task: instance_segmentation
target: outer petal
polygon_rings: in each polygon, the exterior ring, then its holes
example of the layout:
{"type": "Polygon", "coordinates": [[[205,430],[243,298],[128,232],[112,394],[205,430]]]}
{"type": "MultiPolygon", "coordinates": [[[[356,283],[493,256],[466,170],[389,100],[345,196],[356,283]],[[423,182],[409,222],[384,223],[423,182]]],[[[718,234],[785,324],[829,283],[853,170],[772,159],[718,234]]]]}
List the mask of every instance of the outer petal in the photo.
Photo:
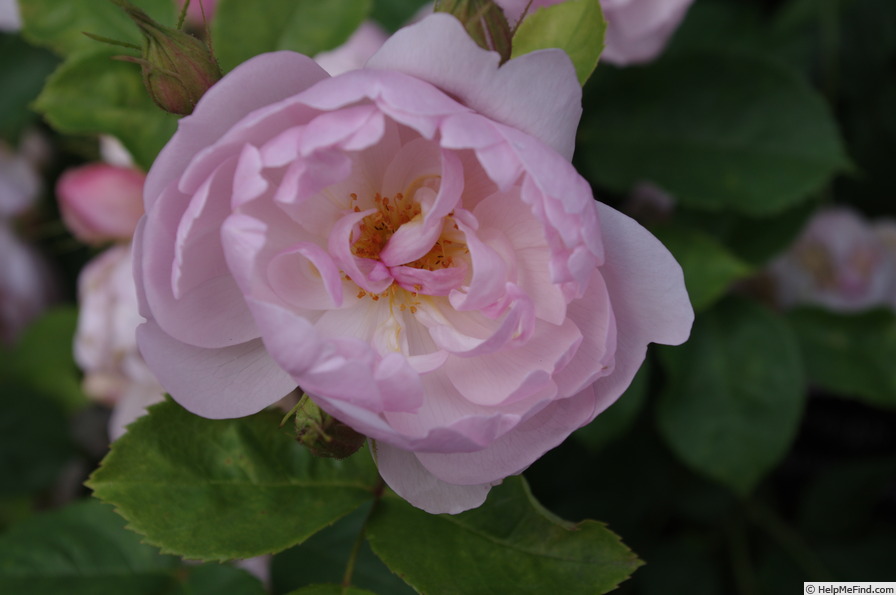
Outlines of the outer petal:
{"type": "Polygon", "coordinates": [[[435,14],[394,34],[368,62],[367,68],[401,71],[429,82],[458,98],[466,105],[491,118],[524,131],[548,144],[569,160],[573,156],[576,129],[581,113],[581,89],[570,59],[562,50],[547,50],[530,53],[510,61],[500,67],[498,54],[480,48],[466,33],[458,20],[446,14],[435,14]],[[419,52],[420,47],[428,48],[426,52],[419,52]]]}
{"type": "Polygon", "coordinates": [[[295,388],[296,384],[274,361],[266,352],[260,339],[233,346],[217,349],[198,348],[179,342],[163,331],[154,322],[150,321],[137,328],[137,340],[142,355],[166,391],[182,405],[195,414],[212,419],[236,418],[253,414],[274,403],[295,388]]]}
{"type": "Polygon", "coordinates": [[[481,451],[465,453],[417,453],[416,456],[423,466],[441,480],[454,484],[473,485],[496,481],[510,475],[519,474],[546,452],[559,444],[573,431],[594,418],[597,401],[593,389],[590,387],[573,397],[556,401],[497,440],[481,451]]]}
{"type": "Polygon", "coordinates": [[[379,442],[371,442],[371,449],[374,453],[380,474],[389,486],[399,495],[413,505],[433,514],[456,514],[479,506],[483,504],[492,486],[500,483],[500,479],[496,482],[477,485],[459,485],[447,483],[440,480],[423,467],[413,453],[379,442]]]}
{"type": "Polygon", "coordinates": [[[243,63],[208,90],[198,103],[194,114],[180,120],[178,130],[156,159],[147,179],[144,196],[147,211],[166,185],[179,178],[195,154],[214,143],[238,121],[253,110],[266,106],[301,92],[329,75],[312,60],[300,54],[285,51],[259,55],[243,63]]]}
{"type": "Polygon", "coordinates": [[[690,333],[694,315],[685,287],[681,267],[664,246],[651,234],[631,218],[598,202],[602,232],[605,240],[606,260],[600,271],[605,281],[617,326],[617,345],[614,370],[608,376],[598,379],[594,386],[600,402],[595,415],[613,403],[628,386],[644,359],[648,342],[676,345],[686,341],[690,333]]]}

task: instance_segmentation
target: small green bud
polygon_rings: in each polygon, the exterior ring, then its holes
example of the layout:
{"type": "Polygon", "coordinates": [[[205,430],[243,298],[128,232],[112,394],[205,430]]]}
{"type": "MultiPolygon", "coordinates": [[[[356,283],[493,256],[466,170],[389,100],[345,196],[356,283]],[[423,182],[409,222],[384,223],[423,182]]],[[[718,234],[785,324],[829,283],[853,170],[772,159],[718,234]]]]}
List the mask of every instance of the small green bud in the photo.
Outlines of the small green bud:
{"type": "Polygon", "coordinates": [[[169,112],[182,115],[190,114],[203,94],[223,76],[211,50],[205,43],[183,31],[161,25],[152,19],[143,11],[126,0],[111,0],[123,9],[139,28],[144,38],[141,58],[122,57],[121,59],[141,64],[144,84],[153,101],[160,107],[169,112]]]}
{"type": "Polygon", "coordinates": [[[493,0],[436,0],[434,10],[438,12],[443,12],[453,15],[461,22],[472,39],[482,48],[497,52],[501,57],[501,64],[510,59],[511,49],[512,30],[501,8],[493,0]]]}
{"type": "Polygon", "coordinates": [[[329,415],[319,408],[311,399],[304,395],[294,409],[296,413],[295,421],[296,433],[296,439],[316,456],[320,457],[342,459],[354,454],[364,443],[365,437],[348,426],[329,415]]]}

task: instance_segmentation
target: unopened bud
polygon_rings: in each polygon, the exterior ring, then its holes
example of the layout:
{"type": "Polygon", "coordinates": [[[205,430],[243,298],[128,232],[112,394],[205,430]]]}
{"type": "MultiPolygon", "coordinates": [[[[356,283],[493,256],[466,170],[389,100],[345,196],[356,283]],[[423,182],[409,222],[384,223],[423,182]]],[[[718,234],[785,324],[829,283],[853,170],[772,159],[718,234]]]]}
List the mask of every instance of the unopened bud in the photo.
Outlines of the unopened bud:
{"type": "Polygon", "coordinates": [[[365,437],[343,423],[337,420],[323,411],[306,396],[303,396],[295,410],[296,439],[311,451],[313,455],[320,457],[343,459],[353,454],[363,445],[365,437]]]}
{"type": "Polygon", "coordinates": [[[433,9],[437,12],[443,12],[453,15],[461,22],[472,39],[482,48],[497,52],[501,57],[502,63],[510,59],[512,32],[509,24],[501,8],[493,0],[437,0],[433,9]]]}
{"type": "Polygon", "coordinates": [[[205,43],[183,31],[161,25],[152,19],[144,12],[126,0],[112,0],[119,5],[138,26],[144,38],[141,58],[121,58],[141,65],[144,84],[154,102],[168,112],[183,115],[190,114],[203,94],[223,76],[211,50],[205,43]]]}

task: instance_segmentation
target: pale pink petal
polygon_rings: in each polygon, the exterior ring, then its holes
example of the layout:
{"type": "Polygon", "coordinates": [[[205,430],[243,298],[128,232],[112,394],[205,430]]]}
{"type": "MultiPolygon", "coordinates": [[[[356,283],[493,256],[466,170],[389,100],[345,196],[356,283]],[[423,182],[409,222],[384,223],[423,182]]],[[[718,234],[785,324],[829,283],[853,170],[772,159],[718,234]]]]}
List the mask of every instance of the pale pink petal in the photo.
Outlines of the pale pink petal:
{"type": "Polygon", "coordinates": [[[375,454],[375,458],[380,474],[391,489],[414,506],[432,514],[455,514],[480,506],[485,500],[492,486],[500,483],[500,478],[492,482],[479,485],[457,485],[441,481],[423,467],[413,453],[390,446],[381,442],[371,442],[371,449],[375,454]]]}
{"type": "Polygon", "coordinates": [[[569,160],[573,156],[576,129],[581,113],[581,89],[569,57],[562,50],[544,50],[528,54],[505,63],[499,70],[499,55],[480,48],[467,34],[458,20],[446,14],[434,14],[417,23],[396,32],[368,62],[367,68],[402,71],[431,83],[461,100],[466,105],[496,121],[505,123],[540,139],[569,160]],[[427,52],[419,52],[419,47],[427,47],[427,52]]]}
{"type": "Polygon", "coordinates": [[[149,210],[166,185],[172,180],[177,180],[195,155],[211,145],[243,117],[254,110],[292,96],[330,76],[308,57],[292,52],[276,52],[257,56],[241,64],[208,90],[199,101],[193,114],[180,120],[178,130],[156,159],[148,175],[145,188],[146,209],[149,210]]]}
{"type": "Polygon", "coordinates": [[[537,414],[524,421],[481,451],[465,453],[431,453],[417,452],[416,456],[425,468],[442,480],[452,484],[469,485],[482,484],[520,473],[546,452],[559,444],[573,431],[594,418],[597,400],[593,389],[590,387],[573,397],[555,401],[537,414]]]}
{"type": "Polygon", "coordinates": [[[141,354],[167,392],[190,412],[212,419],[234,418],[253,414],[276,402],[296,387],[295,381],[275,363],[259,339],[232,346],[215,349],[196,347],[179,342],[153,322],[149,321],[138,328],[137,339],[141,354]]]}

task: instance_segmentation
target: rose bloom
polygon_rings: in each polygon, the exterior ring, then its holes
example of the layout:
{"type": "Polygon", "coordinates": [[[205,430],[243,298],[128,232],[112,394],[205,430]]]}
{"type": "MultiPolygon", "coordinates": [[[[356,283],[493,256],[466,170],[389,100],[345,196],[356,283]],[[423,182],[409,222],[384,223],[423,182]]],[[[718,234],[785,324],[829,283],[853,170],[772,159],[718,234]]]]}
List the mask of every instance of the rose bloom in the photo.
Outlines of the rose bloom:
{"type": "Polygon", "coordinates": [[[166,390],[188,410],[213,419],[255,414],[299,385],[322,409],[368,437],[382,477],[398,494],[427,511],[456,513],[482,504],[491,486],[521,471],[619,398],[642,362],[648,341],[677,344],[687,338],[693,318],[680,267],[664,247],[635,221],[593,200],[589,185],[570,165],[582,94],[569,58],[560,50],[537,51],[499,66],[499,55],[478,48],[454,17],[438,13],[393,35],[363,69],[331,78],[309,58],[288,51],[261,55],[238,67],[209,90],[157,159],[148,176],[145,192],[146,213],[135,238],[135,274],[144,322],[137,331],[141,353],[166,390]]]}
{"type": "MultiPolygon", "coordinates": [[[[605,36],[605,47],[600,58],[609,63],[621,66],[648,62],[653,60],[661,53],[669,39],[678,28],[693,0],[601,0],[601,7],[608,24],[605,36]]],[[[495,0],[502,8],[512,24],[518,22],[530,0],[495,0]]],[[[540,8],[560,3],[565,0],[532,0],[528,13],[531,14],[540,8]]]]}
{"type": "Polygon", "coordinates": [[[815,214],[789,250],[770,265],[769,271],[773,279],[777,302],[785,308],[803,304],[815,304],[839,311],[854,311],[879,306],[896,307],[896,224],[891,219],[870,223],[852,209],[837,207],[820,210],[815,214]]]}

